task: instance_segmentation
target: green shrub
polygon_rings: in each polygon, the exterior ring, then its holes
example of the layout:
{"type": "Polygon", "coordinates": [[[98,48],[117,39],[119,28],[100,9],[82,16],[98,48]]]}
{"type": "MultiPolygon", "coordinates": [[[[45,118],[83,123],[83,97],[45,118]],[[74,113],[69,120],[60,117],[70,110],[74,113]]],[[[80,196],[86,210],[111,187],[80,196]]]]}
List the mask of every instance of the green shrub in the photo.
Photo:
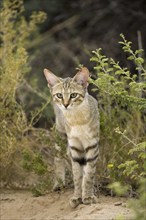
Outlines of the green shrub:
{"type": "Polygon", "coordinates": [[[121,67],[120,64],[102,54],[102,50],[100,49],[93,51],[94,56],[90,59],[96,63],[95,69],[96,71],[95,79],[90,79],[90,82],[95,85],[94,91],[98,90],[98,96],[101,120],[101,142],[100,140],[101,157],[99,162],[103,172],[99,174],[101,180],[102,175],[110,183],[109,188],[119,195],[126,195],[133,196],[134,192],[133,191],[138,188],[138,196],[139,198],[131,203],[131,207],[135,212],[135,220],[144,219],[145,215],[146,199],[146,189],[145,185],[146,179],[146,105],[146,78],[145,61],[143,58],[143,50],[139,50],[133,51],[131,47],[132,43],[126,40],[124,36],[121,34],[122,41],[118,43],[122,45],[123,52],[127,54],[127,58],[129,61],[134,63],[135,69],[133,73],[126,67],[121,67]]]}
{"type": "Polygon", "coordinates": [[[1,26],[0,39],[1,43],[0,54],[0,61],[1,65],[0,69],[1,73],[0,78],[1,82],[0,93],[0,116],[1,120],[0,124],[1,142],[0,167],[1,174],[1,178],[8,175],[9,170],[15,162],[15,157],[16,159],[19,151],[20,151],[24,144],[29,145],[29,141],[26,137],[26,132],[28,129],[28,125],[26,117],[24,112],[21,106],[17,103],[16,98],[16,91],[18,86],[24,77],[25,74],[30,70],[29,65],[29,60],[28,53],[26,49],[30,41],[34,37],[37,32],[37,25],[42,22],[43,22],[45,18],[45,14],[41,12],[35,13],[32,14],[29,21],[26,21],[23,15],[24,8],[23,5],[23,0],[13,0],[15,1],[4,0],[0,13],[1,13],[1,26]]]}
{"type": "Polygon", "coordinates": [[[137,180],[145,175],[145,164],[146,130],[145,126],[146,122],[145,110],[146,108],[146,71],[144,68],[144,59],[142,58],[143,50],[137,50],[134,52],[131,48],[132,43],[127,41],[123,35],[121,35],[122,40],[120,43],[123,47],[124,52],[128,54],[128,60],[134,61],[135,71],[131,73],[127,67],[121,67],[120,64],[102,54],[102,50],[100,49],[93,51],[94,56],[90,59],[96,63],[95,69],[96,71],[96,79],[90,79],[90,82],[94,84],[95,86],[94,90],[98,90],[99,104],[101,119],[101,165],[105,170],[108,169],[108,173],[112,179],[112,181],[121,181],[135,184],[137,180]]]}
{"type": "Polygon", "coordinates": [[[133,190],[139,188],[139,199],[134,202],[131,206],[136,212],[135,220],[144,219],[145,213],[145,198],[146,164],[146,111],[146,77],[145,62],[143,58],[143,50],[139,50],[133,51],[131,47],[132,43],[126,40],[124,36],[121,34],[122,41],[119,42],[122,46],[123,51],[127,54],[127,60],[134,62],[135,70],[131,72],[127,67],[121,67],[120,64],[102,54],[102,50],[100,49],[93,51],[93,57],[90,59],[96,63],[95,69],[96,73],[94,79],[90,79],[90,82],[95,85],[94,91],[98,91],[98,96],[101,121],[100,145],[101,157],[99,162],[102,172],[100,173],[100,177],[104,176],[104,178],[108,179],[107,183],[111,183],[109,187],[115,191],[119,195],[127,195],[128,191],[130,196],[133,196],[133,190]]]}

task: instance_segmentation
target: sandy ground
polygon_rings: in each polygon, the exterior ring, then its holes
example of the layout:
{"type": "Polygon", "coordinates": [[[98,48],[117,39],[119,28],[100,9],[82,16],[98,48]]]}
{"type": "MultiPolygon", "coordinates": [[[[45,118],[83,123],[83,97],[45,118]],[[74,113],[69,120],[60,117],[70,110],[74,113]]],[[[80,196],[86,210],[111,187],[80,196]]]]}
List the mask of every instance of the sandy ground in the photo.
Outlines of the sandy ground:
{"type": "Polygon", "coordinates": [[[109,220],[122,219],[126,220],[131,219],[133,215],[131,210],[127,206],[127,199],[123,198],[107,197],[100,195],[98,204],[86,205],[82,205],[84,204],[79,205],[76,209],[72,209],[67,202],[72,195],[73,191],[71,190],[67,190],[63,192],[59,193],[54,192],[40,197],[33,197],[31,192],[27,191],[9,190],[1,190],[0,201],[0,220],[75,220],[109,220]],[[123,218],[119,218],[119,216],[123,216],[123,218]]]}

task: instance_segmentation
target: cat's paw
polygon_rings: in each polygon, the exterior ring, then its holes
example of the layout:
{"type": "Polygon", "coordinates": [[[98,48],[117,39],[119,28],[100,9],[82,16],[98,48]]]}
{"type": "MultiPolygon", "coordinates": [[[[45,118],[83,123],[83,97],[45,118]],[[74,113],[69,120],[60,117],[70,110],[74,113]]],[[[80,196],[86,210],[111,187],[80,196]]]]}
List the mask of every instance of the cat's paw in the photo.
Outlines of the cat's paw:
{"type": "Polygon", "coordinates": [[[83,204],[87,205],[90,204],[96,204],[98,201],[97,197],[93,195],[93,196],[84,197],[83,200],[83,204]]]}
{"type": "Polygon", "coordinates": [[[82,199],[81,198],[73,197],[72,197],[69,202],[69,203],[72,208],[76,208],[78,205],[82,203],[82,199]]]}

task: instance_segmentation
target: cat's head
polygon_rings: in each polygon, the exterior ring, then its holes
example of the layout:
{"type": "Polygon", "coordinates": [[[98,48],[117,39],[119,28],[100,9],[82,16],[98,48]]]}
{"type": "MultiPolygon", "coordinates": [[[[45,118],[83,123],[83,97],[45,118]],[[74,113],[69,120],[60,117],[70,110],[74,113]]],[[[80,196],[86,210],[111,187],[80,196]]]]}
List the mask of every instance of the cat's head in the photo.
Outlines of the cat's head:
{"type": "Polygon", "coordinates": [[[64,110],[68,110],[78,106],[79,105],[83,102],[87,89],[88,84],[89,72],[87,68],[83,67],[80,71],[78,71],[76,75],[72,78],[60,78],[55,75],[50,71],[48,69],[44,69],[44,73],[48,83],[48,87],[49,87],[53,98],[53,102],[60,108],[64,110]]]}

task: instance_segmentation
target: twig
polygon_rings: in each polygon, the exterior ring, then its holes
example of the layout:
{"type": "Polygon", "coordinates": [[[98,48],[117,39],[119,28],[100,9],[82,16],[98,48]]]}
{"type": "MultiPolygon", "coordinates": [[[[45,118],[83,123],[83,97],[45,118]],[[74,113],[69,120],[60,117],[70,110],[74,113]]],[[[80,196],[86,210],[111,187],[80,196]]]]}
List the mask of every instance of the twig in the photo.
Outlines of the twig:
{"type": "Polygon", "coordinates": [[[44,42],[48,41],[48,37],[49,37],[65,28],[70,27],[71,27],[71,25],[75,23],[79,18],[81,16],[77,15],[75,15],[62,22],[56,25],[47,31],[43,36],[43,37],[41,36],[37,38],[37,40],[30,44],[27,49],[30,49],[43,42],[43,44],[45,44],[44,42]]]}
{"type": "Polygon", "coordinates": [[[44,94],[43,94],[35,89],[24,79],[22,82],[22,85],[21,83],[19,87],[20,89],[23,85],[27,87],[28,90],[34,93],[38,96],[42,98],[47,101],[48,101],[48,97],[44,94]]]}
{"type": "MultiPolygon", "coordinates": [[[[138,45],[138,49],[141,50],[142,48],[142,40],[141,33],[138,29],[137,33],[138,45]]],[[[138,68],[138,72],[139,78],[138,76],[139,83],[141,80],[141,72],[142,72],[140,68],[138,68]]],[[[141,55],[139,52],[138,57],[141,57],[141,55]]]]}

